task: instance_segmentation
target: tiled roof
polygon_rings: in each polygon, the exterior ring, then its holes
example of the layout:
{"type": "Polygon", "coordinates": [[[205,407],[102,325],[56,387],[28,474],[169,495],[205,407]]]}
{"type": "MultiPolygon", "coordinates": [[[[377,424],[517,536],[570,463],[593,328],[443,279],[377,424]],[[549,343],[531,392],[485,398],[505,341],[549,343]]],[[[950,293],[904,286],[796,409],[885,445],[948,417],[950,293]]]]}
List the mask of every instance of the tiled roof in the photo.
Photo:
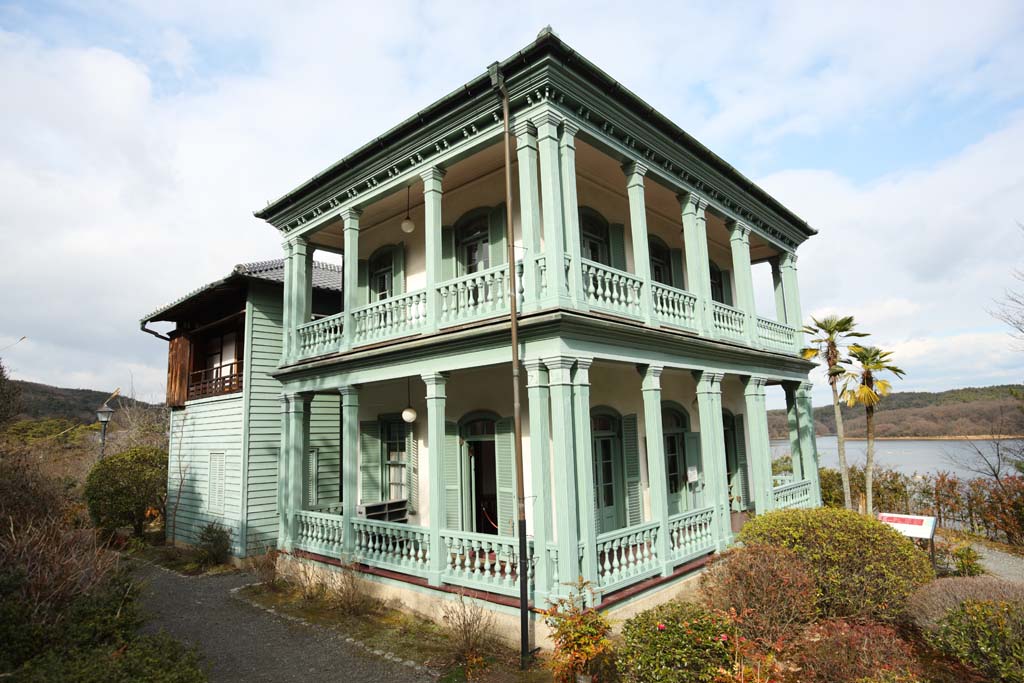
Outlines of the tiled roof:
{"type": "MultiPolygon", "coordinates": [[[[144,325],[196,296],[228,284],[231,279],[238,277],[260,280],[283,284],[284,280],[284,259],[270,260],[236,265],[226,277],[203,286],[170,303],[155,310],[139,321],[144,325]]],[[[318,262],[313,262],[312,283],[314,289],[342,292],[342,269],[340,265],[318,262]]]]}

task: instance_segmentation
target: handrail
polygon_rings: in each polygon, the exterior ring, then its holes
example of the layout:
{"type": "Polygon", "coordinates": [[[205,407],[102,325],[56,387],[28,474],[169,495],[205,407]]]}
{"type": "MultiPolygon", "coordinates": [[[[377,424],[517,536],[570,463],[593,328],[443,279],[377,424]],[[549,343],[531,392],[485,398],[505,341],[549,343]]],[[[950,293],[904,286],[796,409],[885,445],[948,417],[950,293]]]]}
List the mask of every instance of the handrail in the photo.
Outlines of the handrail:
{"type": "Polygon", "coordinates": [[[661,522],[656,521],[597,535],[595,551],[597,556],[598,572],[598,585],[606,590],[661,571],[661,564],[657,555],[657,538],[661,522]]]}
{"type": "Polygon", "coordinates": [[[298,342],[298,349],[300,356],[306,356],[317,355],[340,347],[343,339],[343,331],[344,312],[336,314],[301,324],[295,329],[298,342]]]}
{"type": "Polygon", "coordinates": [[[670,516],[668,521],[669,531],[669,552],[674,561],[682,561],[713,550],[715,546],[715,541],[713,528],[714,516],[714,507],[706,507],[690,511],[686,511],[670,516]]]}
{"type": "Polygon", "coordinates": [[[241,391],[243,387],[243,363],[240,359],[216,367],[189,372],[187,391],[187,400],[193,400],[213,396],[241,391]]]}
{"type": "Polygon", "coordinates": [[[781,350],[790,351],[794,349],[797,331],[795,328],[789,326],[774,320],[758,317],[757,320],[757,330],[759,340],[767,347],[781,350]]]}
{"type": "Polygon", "coordinates": [[[632,316],[642,315],[641,296],[643,281],[635,275],[581,257],[582,285],[584,298],[588,305],[632,316]]]}
{"type": "Polygon", "coordinates": [[[808,480],[802,480],[778,487],[773,488],[772,494],[775,506],[778,509],[805,507],[810,507],[812,502],[811,495],[811,482],[808,480]]]}
{"type": "MultiPolygon", "coordinates": [[[[441,530],[441,541],[443,556],[442,581],[498,592],[513,594],[517,593],[518,567],[518,540],[514,537],[450,530],[441,530]]],[[[534,560],[533,543],[528,544],[528,570],[531,574],[534,560]]]]}
{"type": "Polygon", "coordinates": [[[696,330],[696,315],[698,300],[696,296],[690,292],[657,282],[651,282],[651,291],[655,316],[665,322],[696,330]]]}
{"type": "Polygon", "coordinates": [[[426,307],[427,295],[426,290],[417,290],[407,293],[390,297],[353,309],[352,315],[354,343],[382,339],[400,334],[413,332],[426,325],[426,307]]]}
{"type": "Polygon", "coordinates": [[[440,301],[439,319],[443,323],[461,323],[488,314],[506,312],[508,308],[509,269],[507,264],[502,264],[487,269],[448,280],[437,285],[440,301]]]}
{"type": "Polygon", "coordinates": [[[743,337],[746,314],[744,311],[717,301],[712,301],[712,314],[714,326],[717,331],[730,336],[743,337]]]}
{"type": "Polygon", "coordinates": [[[293,513],[295,528],[295,543],[300,549],[329,555],[340,556],[343,539],[344,522],[341,515],[305,510],[298,510],[293,513]]]}
{"type": "Polygon", "coordinates": [[[355,554],[359,561],[368,565],[414,572],[427,570],[430,560],[429,529],[401,523],[359,518],[352,521],[355,554]]]}

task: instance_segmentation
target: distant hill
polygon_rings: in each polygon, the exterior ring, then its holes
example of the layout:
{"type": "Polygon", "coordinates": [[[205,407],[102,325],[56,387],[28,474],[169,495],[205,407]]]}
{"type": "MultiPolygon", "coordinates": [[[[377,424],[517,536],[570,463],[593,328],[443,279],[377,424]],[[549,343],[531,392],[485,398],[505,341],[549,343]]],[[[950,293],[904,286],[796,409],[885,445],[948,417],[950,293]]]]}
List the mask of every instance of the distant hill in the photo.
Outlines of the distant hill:
{"type": "MultiPolygon", "coordinates": [[[[995,433],[1007,435],[1024,435],[1024,414],[1019,407],[1023,404],[1012,396],[1011,391],[1024,392],[1024,385],[999,385],[986,387],[957,389],[938,392],[895,392],[883,400],[876,412],[876,435],[882,437],[944,437],[985,435],[995,433]]],[[[847,436],[862,437],[866,436],[864,410],[860,407],[849,408],[843,403],[842,414],[847,436]]],[[[830,404],[814,408],[815,427],[817,435],[835,435],[834,409],[830,404]]],[[[769,430],[772,438],[785,438],[788,433],[785,410],[770,410],[769,415],[769,430]]]]}
{"type": "MultiPolygon", "coordinates": [[[[21,389],[19,418],[60,418],[69,419],[88,424],[96,421],[96,411],[110,395],[113,391],[99,391],[88,389],[79,389],[63,388],[42,384],[17,380],[11,381],[21,389]]],[[[148,405],[143,402],[119,396],[115,401],[148,405]]]]}

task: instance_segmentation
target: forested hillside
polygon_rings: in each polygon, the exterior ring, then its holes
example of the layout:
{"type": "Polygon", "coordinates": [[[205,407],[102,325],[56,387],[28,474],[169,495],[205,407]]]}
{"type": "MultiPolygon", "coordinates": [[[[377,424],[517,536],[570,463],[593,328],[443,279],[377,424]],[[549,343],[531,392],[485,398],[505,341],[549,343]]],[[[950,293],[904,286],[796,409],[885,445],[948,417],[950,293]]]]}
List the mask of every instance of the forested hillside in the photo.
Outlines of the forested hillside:
{"type": "MultiPolygon", "coordinates": [[[[987,387],[958,389],[939,392],[896,392],[883,399],[876,412],[876,435],[882,437],[936,437],[975,436],[999,433],[1005,435],[1024,435],[1024,413],[1021,409],[1022,402],[1012,395],[1011,391],[1024,392],[1024,385],[1000,385],[987,387]]],[[[863,408],[849,408],[843,403],[842,412],[847,435],[853,437],[865,437],[865,420],[863,408]]],[[[814,408],[816,433],[820,435],[835,435],[834,408],[830,405],[814,408]]],[[[785,410],[771,410],[769,414],[769,427],[772,438],[784,438],[787,433],[785,410]]]]}
{"type": "MultiPolygon", "coordinates": [[[[83,389],[63,388],[25,381],[13,380],[12,383],[20,388],[20,397],[18,418],[61,418],[70,419],[84,423],[90,423],[96,421],[96,409],[100,407],[112,392],[83,389]]],[[[120,403],[149,405],[119,396],[117,400],[120,403]]]]}

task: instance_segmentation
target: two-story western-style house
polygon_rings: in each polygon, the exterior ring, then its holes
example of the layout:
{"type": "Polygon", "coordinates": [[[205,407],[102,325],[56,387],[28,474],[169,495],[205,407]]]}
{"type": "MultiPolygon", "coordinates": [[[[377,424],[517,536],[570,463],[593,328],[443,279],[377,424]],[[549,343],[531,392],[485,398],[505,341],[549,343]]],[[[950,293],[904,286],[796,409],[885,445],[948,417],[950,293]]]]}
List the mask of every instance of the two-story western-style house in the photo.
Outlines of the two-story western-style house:
{"type": "Polygon", "coordinates": [[[518,306],[530,597],[539,608],[579,576],[590,581],[607,608],[675,584],[731,542],[746,513],[820,504],[808,375],[811,365],[799,357],[802,340],[796,251],[816,231],[709,150],[545,29],[536,41],[256,213],[279,231],[284,242],[283,285],[247,297],[234,358],[245,358],[240,405],[221,395],[206,397],[207,368],[223,366],[230,342],[205,320],[218,317],[199,294],[179,317],[177,339],[190,338],[192,380],[180,379],[181,358],[172,340],[170,377],[182,391],[172,424],[170,489],[173,498],[181,450],[193,467],[185,474],[190,523],[206,514],[232,519],[243,554],[271,541],[294,558],[329,566],[352,561],[377,583],[440,599],[462,587],[500,607],[518,593],[517,512],[510,329],[510,289],[518,306]],[[787,399],[795,479],[773,488],[765,399],[766,385],[782,385],[787,399]],[[770,263],[776,312],[767,318],[756,312],[751,264],[770,263]],[[317,250],[342,255],[340,296],[313,259],[317,250]],[[503,97],[496,85],[507,88],[513,183],[506,194],[503,97]],[[238,436],[232,451],[215,444],[218,428],[238,436]],[[507,205],[511,206],[514,263],[507,258],[507,205]]]}

